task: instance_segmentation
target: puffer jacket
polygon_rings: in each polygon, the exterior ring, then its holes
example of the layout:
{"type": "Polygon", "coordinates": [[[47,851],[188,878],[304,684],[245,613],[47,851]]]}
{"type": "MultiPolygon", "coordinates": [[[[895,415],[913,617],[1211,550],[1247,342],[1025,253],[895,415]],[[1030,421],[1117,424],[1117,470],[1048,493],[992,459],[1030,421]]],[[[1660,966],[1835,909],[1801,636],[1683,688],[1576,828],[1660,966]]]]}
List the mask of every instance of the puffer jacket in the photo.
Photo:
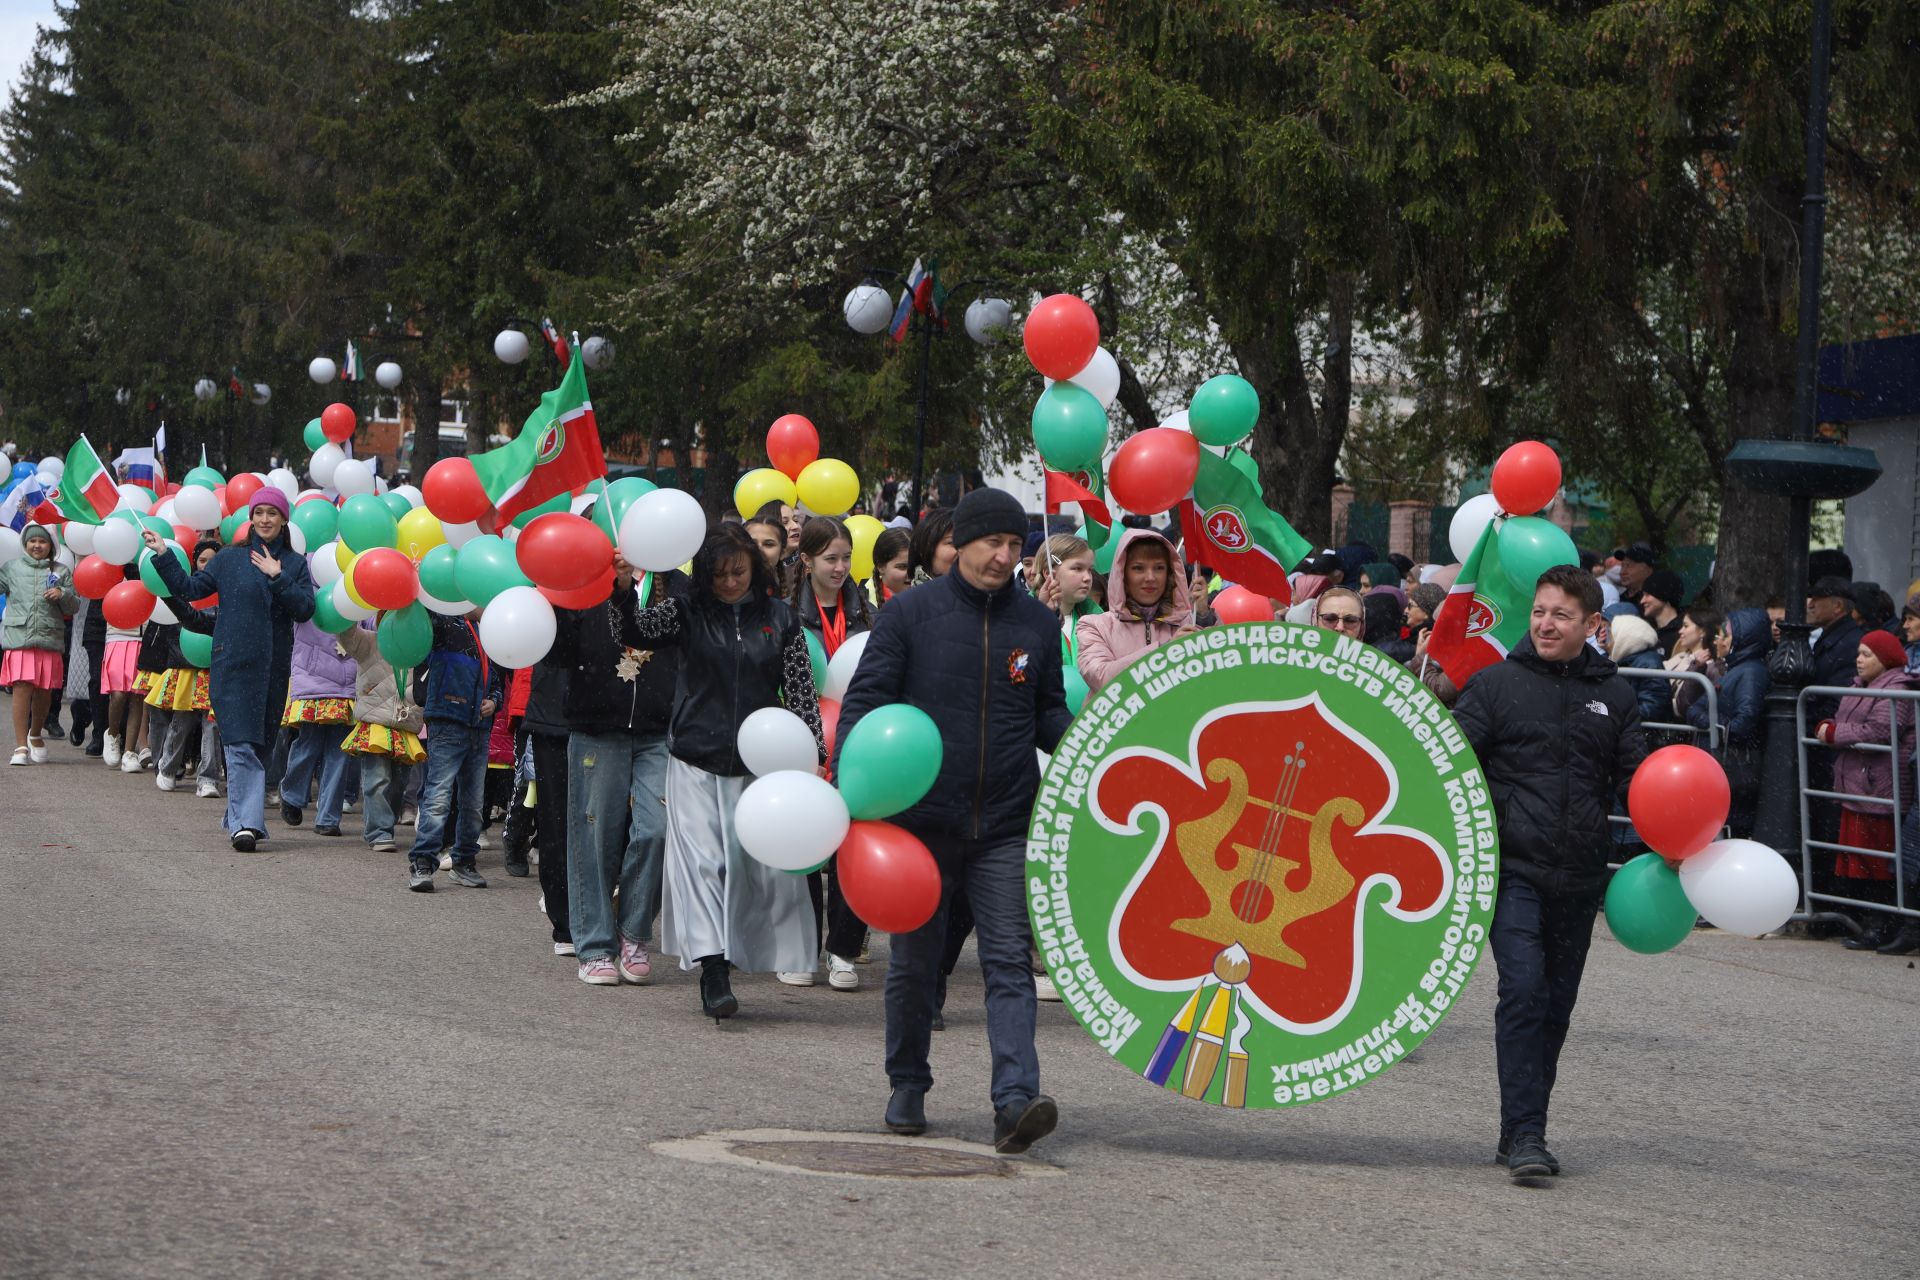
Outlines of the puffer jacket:
{"type": "Polygon", "coordinates": [[[1077,628],[1079,669],[1091,692],[1097,692],[1138,655],[1175,638],[1181,627],[1195,625],[1186,569],[1179,552],[1168,539],[1151,529],[1129,529],[1118,541],[1108,578],[1108,612],[1080,619],[1077,628]],[[1126,597],[1125,568],[1129,549],[1141,541],[1154,541],[1166,548],[1171,563],[1169,589],[1149,619],[1126,597]]]}
{"type": "MultiPolygon", "coordinates": [[[[0,566],[0,595],[6,596],[5,610],[0,616],[0,647],[7,649],[45,649],[64,654],[66,644],[65,621],[80,610],[80,597],[74,592],[71,571],[51,558],[41,562],[23,554],[0,566]],[[50,577],[63,593],[57,602],[44,599],[50,577]]],[[[25,532],[45,531],[36,525],[28,525],[25,532]]]]}
{"type": "Polygon", "coordinates": [[[357,722],[378,725],[418,734],[424,729],[424,717],[421,706],[403,698],[397,686],[395,668],[379,653],[376,631],[362,623],[346,630],[337,637],[337,642],[356,666],[354,689],[354,717],[357,722]]]}
{"type": "Polygon", "coordinates": [[[1609,659],[1585,644],[1570,662],[1550,663],[1535,653],[1530,635],[1521,639],[1502,660],[1468,679],[1453,714],[1471,743],[1489,783],[1498,821],[1502,876],[1518,876],[1545,896],[1594,896],[1604,888],[1610,851],[1608,816],[1647,751],[1636,694],[1609,659]]]}
{"type": "Polygon", "coordinates": [[[427,662],[415,673],[416,695],[427,721],[443,721],[471,729],[491,722],[481,714],[481,704],[491,699],[497,709],[504,697],[505,672],[485,655],[478,643],[476,626],[465,617],[434,614],[432,618],[433,642],[427,662]],[[424,679],[424,696],[419,696],[420,684],[424,679]]]}
{"type": "MultiPolygon", "coordinates": [[[[1914,703],[1905,700],[1851,696],[1843,697],[1832,720],[1830,743],[1835,748],[1831,789],[1851,795],[1891,799],[1894,758],[1889,752],[1861,749],[1890,742],[1890,724],[1897,726],[1900,753],[1899,766],[1905,771],[1912,760],[1913,749],[1914,703]]],[[[1866,688],[1877,690],[1907,690],[1915,685],[1903,668],[1882,671],[1866,688]]],[[[1842,799],[1841,807],[1859,813],[1887,818],[1891,812],[1886,806],[1842,799]]]]}
{"type": "Polygon", "coordinates": [[[881,612],[842,705],[836,742],[844,744],[863,716],[883,704],[906,703],[923,709],[937,724],[945,750],[934,786],[919,803],[892,820],[923,836],[957,836],[992,841],[1017,838],[1025,832],[1040,778],[1035,749],[1051,753],[1073,720],[1065,700],[1056,615],[1011,581],[991,594],[970,584],[958,570],[900,594],[881,612]]]}
{"type": "Polygon", "coordinates": [[[356,664],[333,635],[308,622],[299,623],[294,632],[288,693],[289,699],[349,699],[355,697],[357,671],[356,664]]]}
{"type": "MultiPolygon", "coordinates": [[[[1659,639],[1655,628],[1641,617],[1623,616],[1612,620],[1609,656],[1616,666],[1663,672],[1665,668],[1658,649],[1659,639]]],[[[1662,679],[1629,680],[1636,693],[1642,720],[1656,722],[1668,720],[1672,712],[1669,681],[1662,679]]]]}
{"type": "MultiPolygon", "coordinates": [[[[1749,747],[1761,746],[1765,735],[1765,703],[1770,681],[1765,659],[1772,647],[1771,622],[1763,608],[1736,609],[1727,616],[1733,640],[1717,691],[1717,711],[1729,745],[1749,747]]],[[[1706,699],[1698,698],[1685,705],[1685,717],[1691,726],[1704,730],[1710,726],[1706,699]]]]}
{"type": "MultiPolygon", "coordinates": [[[[540,669],[554,667],[565,671],[565,686],[560,692],[563,726],[556,730],[530,725],[538,731],[599,735],[625,733],[654,737],[666,735],[671,723],[680,657],[676,650],[654,652],[620,638],[620,630],[631,627],[636,603],[636,589],[616,587],[606,603],[581,610],[556,610],[556,642],[546,658],[537,667],[532,702],[540,703],[542,691],[552,696],[551,684],[541,682],[540,669]],[[622,679],[619,670],[627,647],[642,648],[632,679],[622,679]]],[[[649,594],[649,604],[686,593],[688,579],[677,571],[655,575],[649,594]]],[[[542,719],[551,714],[551,700],[529,719],[542,719]]]]}

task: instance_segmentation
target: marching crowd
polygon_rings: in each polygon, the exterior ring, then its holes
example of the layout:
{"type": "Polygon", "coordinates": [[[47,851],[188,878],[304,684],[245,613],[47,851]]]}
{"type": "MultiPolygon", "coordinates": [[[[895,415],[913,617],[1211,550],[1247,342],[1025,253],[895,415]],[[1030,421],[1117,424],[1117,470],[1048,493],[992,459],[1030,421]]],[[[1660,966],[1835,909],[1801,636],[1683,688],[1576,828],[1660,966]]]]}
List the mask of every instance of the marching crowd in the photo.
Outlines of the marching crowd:
{"type": "MultiPolygon", "coordinates": [[[[823,777],[831,773],[834,744],[874,707],[904,701],[927,711],[941,730],[944,763],[927,798],[896,819],[932,850],[943,875],[940,906],[924,927],[892,938],[885,1004],[890,1128],[922,1132],[931,1033],[941,1029],[947,977],[972,934],[986,982],[997,1144],[1018,1151],[1054,1127],[1033,1048],[1034,998],[1052,995],[1025,921],[1024,835],[1042,754],[1055,746],[1080,701],[1145,650],[1214,623],[1212,571],[1184,563],[1178,537],[1145,526],[1121,529],[1107,574],[1080,536],[1042,533],[1012,496],[986,487],[879,535],[868,582],[855,581],[846,526],[776,505],[712,528],[687,573],[643,574],[616,558],[614,590],[603,606],[561,611],[553,650],[533,668],[507,671],[490,662],[472,616],[434,616],[431,656],[409,674],[382,659],[368,621],[335,636],[314,626],[314,582],[288,537],[286,497],[263,487],[233,544],[200,543],[190,571],[168,554],[151,557],[177,621],[123,633],[75,593],[52,532],[33,524],[0,575],[7,596],[0,681],[11,691],[18,765],[43,763],[68,711],[66,741],[112,768],[225,801],[221,830],[239,851],[269,840],[268,815],[339,838],[353,810],[372,851],[405,854],[409,889],[487,886],[477,862],[496,822],[507,875],[538,874],[553,947],[592,986],[647,982],[658,951],[699,972],[702,1011],[718,1019],[738,1011],[731,971],[772,971],[790,985],[858,988],[868,931],[841,894],[833,863],[802,877],[773,870],[744,855],[731,816],[749,777],[735,740],[753,711],[784,705],[812,729],[823,777]],[[816,691],[814,660],[872,632],[834,725],[816,691]]],[[[1504,916],[1531,915],[1532,951],[1496,926],[1493,948],[1501,968],[1502,1156],[1525,1150],[1529,1170],[1544,1160],[1545,1092],[1571,1010],[1609,840],[1604,817],[1644,749],[1642,724],[1706,726],[1698,682],[1622,681],[1617,667],[1702,672],[1716,689],[1737,836],[1752,822],[1769,650],[1782,609],[1715,612],[1640,545],[1542,576],[1528,639],[1460,692],[1426,656],[1434,622],[1459,566],[1421,565],[1352,545],[1312,557],[1295,575],[1286,617],[1336,630],[1404,662],[1457,711],[1493,777],[1502,827],[1504,916]],[[1622,701],[1603,758],[1559,761],[1593,789],[1599,831],[1578,804],[1519,827],[1543,753],[1513,757],[1512,700],[1558,695],[1561,685],[1622,701]],[[1537,945],[1547,918],[1580,939],[1578,958],[1537,945]],[[1521,682],[1505,702],[1487,690],[1508,678],[1521,682]]],[[[1809,594],[1816,684],[1885,689],[1920,685],[1920,590],[1900,610],[1828,552],[1809,594]]],[[[1911,705],[1844,696],[1821,708],[1822,782],[1846,794],[1889,796],[1893,759],[1861,749],[1886,738],[1889,715],[1911,731],[1911,705]]],[[[1896,814],[1844,800],[1816,816],[1837,844],[1891,850],[1896,814]]],[[[1891,903],[1891,860],[1841,852],[1830,871],[1855,897],[1891,903]]],[[[1920,945],[1911,920],[1874,921],[1860,938],[1894,954],[1920,945]]]]}

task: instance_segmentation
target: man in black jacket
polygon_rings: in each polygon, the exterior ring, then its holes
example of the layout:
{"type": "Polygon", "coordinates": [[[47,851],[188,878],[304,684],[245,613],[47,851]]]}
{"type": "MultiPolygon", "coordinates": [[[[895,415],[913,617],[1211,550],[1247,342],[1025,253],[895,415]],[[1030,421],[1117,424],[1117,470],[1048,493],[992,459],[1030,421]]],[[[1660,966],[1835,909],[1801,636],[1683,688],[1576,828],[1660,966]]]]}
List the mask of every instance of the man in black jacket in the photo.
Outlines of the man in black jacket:
{"type": "Polygon", "coordinates": [[[986,990],[997,1150],[1017,1154],[1052,1130],[1058,1116],[1054,1102],[1040,1093],[1034,1038],[1035,1006],[1025,895],[1025,832],[1040,779],[1035,749],[1051,752],[1072,721],[1065,701],[1057,617],[1012,581],[1030,521],[1016,500],[1000,490],[977,489],[964,497],[953,515],[954,570],[895,598],[880,614],[842,707],[837,740],[844,743],[864,715],[882,705],[903,702],[923,709],[940,728],[945,752],[936,782],[923,801],[895,818],[932,850],[942,872],[942,899],[931,920],[913,933],[894,935],[885,992],[887,1072],[893,1089],[885,1121],[894,1132],[916,1134],[925,1131],[924,1094],[933,1083],[928,1058],[949,908],[955,890],[963,887],[972,905],[986,990]]]}
{"type": "Polygon", "coordinates": [[[1502,1116],[1498,1158],[1516,1179],[1556,1174],[1560,1166],[1544,1144],[1548,1104],[1607,876],[1609,811],[1647,751],[1634,690],[1611,661],[1587,644],[1599,622],[1603,598],[1595,578],[1573,566],[1558,566],[1541,575],[1536,586],[1528,634],[1499,662],[1470,678],[1454,711],[1487,777],[1498,817],[1501,857],[1500,882],[1489,942],[1499,971],[1496,1042],[1502,1116]]]}

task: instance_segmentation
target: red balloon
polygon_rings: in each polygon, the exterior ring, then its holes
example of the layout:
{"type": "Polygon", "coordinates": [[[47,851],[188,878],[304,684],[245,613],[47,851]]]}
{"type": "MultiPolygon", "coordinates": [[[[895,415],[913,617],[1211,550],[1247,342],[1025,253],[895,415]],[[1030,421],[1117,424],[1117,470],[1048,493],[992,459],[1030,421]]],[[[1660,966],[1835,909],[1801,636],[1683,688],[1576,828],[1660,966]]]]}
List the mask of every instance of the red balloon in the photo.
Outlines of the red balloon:
{"type": "Polygon", "coordinates": [[[1272,600],[1240,586],[1233,586],[1214,597],[1213,604],[1214,611],[1222,623],[1269,622],[1275,618],[1272,600]]]}
{"type": "Polygon", "coordinates": [[[543,586],[536,588],[554,607],[575,610],[597,607],[610,597],[614,584],[615,574],[610,564],[602,574],[584,586],[569,590],[564,590],[543,586]]]}
{"type": "Polygon", "coordinates": [[[198,532],[184,525],[176,523],[172,525],[174,541],[178,542],[191,564],[199,536],[198,532]]]}
{"type": "Polygon", "coordinates": [[[820,446],[817,430],[810,420],[799,414],[786,414],[774,421],[768,431],[766,443],[767,453],[772,466],[791,478],[796,479],[805,467],[818,459],[820,446]]]}
{"type": "Polygon", "coordinates": [[[1193,435],[1175,428],[1157,427],[1137,432],[1120,446],[1109,467],[1108,484],[1110,496],[1130,511],[1141,514],[1154,514],[1167,511],[1191,493],[1200,463],[1200,444],[1193,435]]]}
{"type": "Polygon", "coordinates": [[[158,516],[160,508],[164,505],[167,500],[165,497],[156,497],[146,514],[154,516],[158,516]]]}
{"type": "Polygon", "coordinates": [[[1730,806],[1730,786],[1723,767],[1710,753],[1692,745],[1679,744],[1660,748],[1649,755],[1636,770],[1629,786],[1628,807],[1633,826],[1643,841],[1671,862],[1678,862],[1699,852],[1718,837],[1727,820],[1730,806]]]}
{"type": "Polygon", "coordinates": [[[226,514],[232,514],[235,510],[249,509],[252,499],[260,488],[264,487],[264,481],[259,477],[251,473],[241,473],[228,481],[225,487],[227,501],[232,504],[226,508],[226,514]]]}
{"type": "Polygon", "coordinates": [[[1557,454],[1546,444],[1531,440],[1519,442],[1508,448],[1495,463],[1491,478],[1491,489],[1502,510],[1511,515],[1530,515],[1548,506],[1561,488],[1562,468],[1557,454]]]}
{"type": "Polygon", "coordinates": [[[417,598],[418,582],[416,566],[408,556],[394,548],[372,548],[360,554],[351,567],[354,588],[369,606],[383,610],[402,609],[417,598]]]}
{"type": "Polygon", "coordinates": [[[336,444],[343,443],[353,436],[357,423],[356,416],[353,409],[345,403],[336,402],[326,407],[320,416],[321,427],[325,438],[336,444]]]}
{"type": "Polygon", "coordinates": [[[1068,379],[1081,372],[1092,359],[1099,344],[1099,323],[1091,307],[1078,297],[1070,294],[1056,294],[1042,300],[1029,314],[1023,325],[1023,342],[1031,363],[1044,376],[1058,381],[1068,379]]]}
{"type": "Polygon", "coordinates": [[[114,586],[125,581],[123,567],[107,563],[95,554],[89,554],[79,561],[73,571],[74,590],[83,597],[94,600],[102,600],[114,586]]]}
{"type": "Polygon", "coordinates": [[[157,603],[156,597],[139,581],[123,580],[106,592],[102,602],[103,614],[110,626],[123,630],[136,630],[144,626],[151,616],[157,603]]]}
{"type": "Polygon", "coordinates": [[[890,933],[909,933],[930,920],[941,899],[941,876],[937,863],[923,842],[897,824],[883,821],[854,821],[838,851],[837,875],[847,903],[859,918],[872,927],[890,933]]]}
{"type": "Polygon", "coordinates": [[[234,509],[229,505],[227,489],[225,484],[213,487],[213,492],[219,504],[223,515],[231,515],[234,509]]]}
{"type": "Polygon", "coordinates": [[[421,486],[425,504],[434,515],[445,523],[463,524],[476,522],[491,510],[492,505],[470,461],[465,458],[445,458],[435,463],[422,479],[421,486]]]}
{"type": "Polygon", "coordinates": [[[571,513],[553,512],[535,518],[522,529],[514,546],[519,567],[537,586],[548,587],[564,592],[586,587],[610,571],[615,548],[605,532],[591,521],[571,513]]]}
{"type": "Polygon", "coordinates": [[[841,711],[841,703],[837,700],[823,697],[818,699],[818,706],[824,734],[827,758],[831,759],[837,743],[837,726],[841,711]]]}

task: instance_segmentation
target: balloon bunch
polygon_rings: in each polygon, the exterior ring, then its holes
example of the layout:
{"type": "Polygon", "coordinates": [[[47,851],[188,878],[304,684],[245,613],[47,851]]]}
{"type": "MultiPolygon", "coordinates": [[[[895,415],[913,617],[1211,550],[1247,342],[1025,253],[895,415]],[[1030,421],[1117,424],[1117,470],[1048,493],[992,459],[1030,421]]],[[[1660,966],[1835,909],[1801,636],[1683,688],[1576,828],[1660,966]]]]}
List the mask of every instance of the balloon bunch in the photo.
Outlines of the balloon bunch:
{"type": "Polygon", "coordinates": [[[1637,832],[1653,850],[1626,863],[1612,878],[1605,893],[1605,912],[1610,929],[1628,949],[1648,954],[1669,950],[1688,936],[1698,916],[1729,932],[1757,936],[1779,928],[1791,915],[1800,895],[1794,871],[1776,851],[1749,839],[1715,839],[1727,820],[1731,794],[1723,767],[1708,752],[1683,743],[1655,750],[1637,769],[1629,786],[1628,811],[1637,832]]]}
{"type": "Polygon", "coordinates": [[[1554,522],[1534,514],[1551,504],[1560,488],[1563,468],[1553,449],[1539,441],[1521,441],[1506,449],[1492,468],[1491,492],[1469,498],[1456,510],[1449,528],[1450,545],[1458,561],[1465,563],[1488,525],[1494,526],[1500,570],[1525,593],[1531,591],[1540,574],[1553,566],[1578,563],[1578,553],[1570,537],[1554,522]]]}
{"type": "MultiPolygon", "coordinates": [[[[229,503],[243,501],[212,468],[194,468],[182,484],[166,483],[157,490],[141,485],[121,484],[119,504],[98,526],[69,521],[60,527],[68,548],[81,557],[74,569],[75,591],[101,603],[103,615],[113,627],[132,631],[155,619],[166,625],[179,621],[167,602],[169,594],[153,562],[156,554],[144,548],[141,534],[149,529],[165,540],[165,550],[189,573],[199,535],[232,521],[236,513],[229,503]],[[138,580],[127,578],[123,570],[130,564],[138,570],[138,580]]],[[[267,484],[267,477],[249,474],[238,490],[247,499],[267,484]]],[[[217,596],[191,602],[200,609],[217,605],[217,596]]],[[[286,476],[286,489],[298,490],[289,472],[286,476]]],[[[236,512],[240,523],[247,518],[244,504],[236,512]]]]}
{"type": "Polygon", "coordinates": [[[789,413],[775,420],[768,429],[765,449],[772,465],[748,471],[735,483],[734,506],[744,520],[771,503],[802,507],[813,514],[842,518],[852,540],[852,577],[864,581],[873,575],[872,548],[885,525],[871,515],[845,515],[859,499],[861,488],[856,471],[843,460],[819,457],[819,435],[813,423],[802,415],[789,413]]]}
{"type": "Polygon", "coordinates": [[[1107,410],[1119,392],[1120,376],[1117,362],[1100,344],[1099,323],[1091,307],[1076,295],[1058,294],[1045,298],[1032,309],[1023,324],[1023,343],[1030,362],[1048,383],[1033,410],[1030,422],[1035,445],[1048,469],[1065,473],[1101,471],[1109,437],[1107,410]]]}

